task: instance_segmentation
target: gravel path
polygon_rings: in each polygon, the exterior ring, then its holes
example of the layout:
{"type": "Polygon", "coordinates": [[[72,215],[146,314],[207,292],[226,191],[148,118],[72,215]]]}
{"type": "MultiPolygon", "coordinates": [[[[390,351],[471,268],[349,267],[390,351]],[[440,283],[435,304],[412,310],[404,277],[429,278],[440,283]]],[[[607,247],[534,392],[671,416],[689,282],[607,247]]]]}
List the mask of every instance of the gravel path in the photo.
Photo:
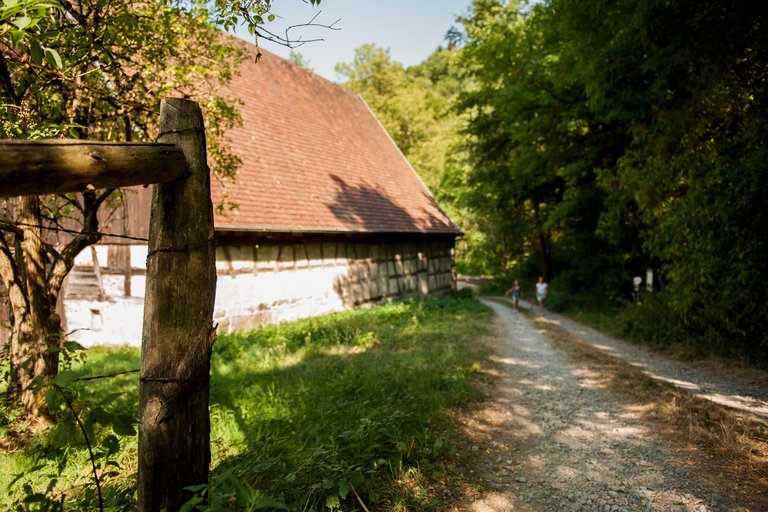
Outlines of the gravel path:
{"type": "MultiPolygon", "coordinates": [[[[714,372],[672,361],[642,348],[605,335],[589,327],[561,315],[546,311],[545,316],[569,332],[595,347],[614,356],[627,360],[640,369],[647,375],[655,379],[667,382],[675,386],[686,390],[697,396],[734,409],[743,414],[750,415],[762,421],[768,421],[768,382],[757,383],[738,379],[731,375],[726,379],[714,372]]],[[[531,303],[523,303],[524,307],[531,309],[531,303]]]]}
{"type": "MultiPolygon", "coordinates": [[[[501,346],[496,347],[497,382],[495,394],[482,410],[466,418],[463,427],[475,444],[470,447],[475,464],[473,470],[489,485],[490,491],[460,509],[480,512],[513,511],[746,511],[751,501],[741,490],[738,482],[712,483],[712,470],[704,471],[700,462],[693,464],[691,451],[674,444],[643,419],[643,407],[620,400],[601,384],[600,375],[558,352],[524,315],[502,305],[483,301],[498,314],[501,346]]],[[[627,347],[616,348],[615,340],[607,340],[561,318],[551,318],[566,328],[577,330],[576,334],[617,353],[627,347]]]]}

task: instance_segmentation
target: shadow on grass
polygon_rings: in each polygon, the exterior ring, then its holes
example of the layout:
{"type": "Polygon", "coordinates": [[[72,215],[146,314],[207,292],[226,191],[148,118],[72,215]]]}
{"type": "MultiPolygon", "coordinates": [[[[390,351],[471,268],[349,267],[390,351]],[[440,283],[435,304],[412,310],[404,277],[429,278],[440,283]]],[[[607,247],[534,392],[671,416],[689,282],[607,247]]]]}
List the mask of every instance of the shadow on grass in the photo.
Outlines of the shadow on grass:
{"type": "Polygon", "coordinates": [[[91,403],[99,402],[110,396],[110,407],[138,418],[139,369],[140,365],[140,352],[138,348],[124,347],[117,348],[95,347],[87,350],[85,363],[74,366],[71,371],[74,379],[89,379],[77,381],[74,385],[83,401],[91,403]],[[94,378],[100,376],[104,378],[94,378]]]}
{"type": "MultiPolygon", "coordinates": [[[[252,497],[269,496],[292,507],[322,509],[359,499],[372,504],[392,501],[387,485],[405,474],[440,470],[441,459],[449,452],[449,426],[445,420],[444,409],[475,399],[479,393],[472,384],[478,366],[487,355],[471,341],[489,326],[490,311],[474,299],[459,297],[404,301],[261,329],[244,335],[220,336],[212,357],[210,406],[214,462],[211,495],[228,493],[228,488],[216,488],[217,476],[233,474],[237,485],[246,484],[252,497]]],[[[73,383],[83,404],[93,405],[103,403],[106,410],[138,418],[139,373],[131,373],[73,383]]],[[[138,348],[96,348],[87,350],[87,363],[73,365],[72,377],[78,379],[137,369],[141,361],[138,348]]],[[[121,464],[128,476],[115,483],[115,491],[130,499],[131,490],[118,487],[135,485],[135,436],[122,438],[121,464]]],[[[53,429],[47,441],[80,452],[78,461],[86,455],[82,440],[70,427],[68,431],[53,429]]],[[[424,496],[413,496],[416,509],[425,506],[424,496]]]]}
{"type": "Polygon", "coordinates": [[[352,500],[351,490],[371,504],[387,498],[386,483],[400,476],[404,470],[437,466],[449,450],[444,410],[479,396],[471,383],[476,365],[483,355],[469,340],[483,330],[489,313],[474,300],[461,304],[442,301],[394,304],[366,312],[334,316],[332,326],[321,321],[292,324],[279,334],[270,336],[272,344],[222,339],[214,357],[211,396],[212,414],[230,417],[228,432],[214,432],[214,449],[224,456],[218,469],[233,468],[239,479],[266,494],[296,505],[323,507],[327,500],[352,500]],[[283,363],[277,368],[266,362],[273,356],[283,363]]]}

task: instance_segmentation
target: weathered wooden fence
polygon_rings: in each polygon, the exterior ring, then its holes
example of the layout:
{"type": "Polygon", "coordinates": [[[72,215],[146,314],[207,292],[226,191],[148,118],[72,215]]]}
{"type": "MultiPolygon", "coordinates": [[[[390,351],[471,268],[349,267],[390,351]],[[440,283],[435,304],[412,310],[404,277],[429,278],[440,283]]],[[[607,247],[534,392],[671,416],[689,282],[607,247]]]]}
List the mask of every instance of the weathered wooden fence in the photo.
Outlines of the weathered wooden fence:
{"type": "Polygon", "coordinates": [[[187,100],[172,98],[161,102],[159,143],[118,143],[69,140],[25,141],[0,141],[0,197],[82,191],[87,187],[100,188],[155,184],[151,215],[140,376],[138,511],[178,510],[189,496],[186,487],[207,482],[210,460],[209,379],[211,349],[216,335],[212,320],[216,283],[213,217],[203,121],[198,104],[187,100]]]}

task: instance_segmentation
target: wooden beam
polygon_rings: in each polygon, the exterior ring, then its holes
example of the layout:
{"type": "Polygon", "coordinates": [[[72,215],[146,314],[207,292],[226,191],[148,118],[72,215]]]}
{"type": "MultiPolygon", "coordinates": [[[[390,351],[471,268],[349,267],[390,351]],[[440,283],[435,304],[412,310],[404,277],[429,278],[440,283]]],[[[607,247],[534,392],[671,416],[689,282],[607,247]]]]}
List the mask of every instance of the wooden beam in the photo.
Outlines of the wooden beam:
{"type": "Polygon", "coordinates": [[[183,152],[172,143],[99,142],[63,139],[42,141],[26,140],[0,140],[0,197],[71,192],[81,191],[90,186],[97,189],[121,187],[171,181],[185,174],[187,170],[183,152]]]}
{"type": "Polygon", "coordinates": [[[211,349],[216,336],[212,319],[216,286],[215,247],[209,170],[206,161],[206,146],[202,115],[197,103],[181,99],[165,99],[161,104],[160,125],[164,141],[173,142],[185,152],[190,175],[154,187],[150,228],[141,361],[139,416],[138,491],[138,512],[177,511],[193,495],[186,487],[207,483],[210,460],[209,378],[211,349]]]}

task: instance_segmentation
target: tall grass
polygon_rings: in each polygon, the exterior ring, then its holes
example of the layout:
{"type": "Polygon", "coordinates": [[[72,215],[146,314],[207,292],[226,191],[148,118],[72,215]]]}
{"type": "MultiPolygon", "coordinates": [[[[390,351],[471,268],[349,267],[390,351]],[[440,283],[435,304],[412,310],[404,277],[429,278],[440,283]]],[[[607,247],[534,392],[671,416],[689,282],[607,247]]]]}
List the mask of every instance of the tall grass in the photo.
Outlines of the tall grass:
{"type": "MultiPolygon", "coordinates": [[[[253,332],[219,337],[212,354],[211,397],[213,472],[210,486],[198,489],[207,496],[208,505],[199,504],[196,509],[246,510],[264,508],[295,510],[362,510],[362,504],[378,510],[407,510],[439,505],[428,494],[415,492],[419,479],[439,478],[443,458],[450,453],[451,424],[446,420],[446,410],[479,397],[472,383],[485,355],[471,340],[486,330],[490,312],[472,297],[460,296],[404,301],[261,329],[253,332]]],[[[109,411],[137,415],[138,379],[135,373],[109,379],[75,383],[81,402],[96,403],[109,396],[109,411]]],[[[110,456],[118,462],[122,471],[106,484],[113,489],[111,510],[131,510],[130,495],[135,490],[135,437],[123,441],[124,450],[110,456]]],[[[74,369],[81,374],[106,374],[138,367],[138,349],[94,349],[88,351],[88,361],[74,369]]],[[[69,465],[55,485],[59,495],[82,496],[84,491],[69,484],[82,472],[74,467],[85,462],[83,445],[74,436],[62,444],[70,451],[69,465]]],[[[47,438],[26,441],[10,456],[16,461],[28,459],[29,450],[38,449],[56,435],[54,428],[47,438]]],[[[32,484],[44,488],[48,478],[41,474],[32,484]]]]}
{"type": "Polygon", "coordinates": [[[443,414],[446,409],[478,396],[471,384],[474,370],[483,355],[471,344],[472,337],[483,330],[489,313],[473,299],[447,298],[392,303],[375,309],[356,311],[264,329],[250,334],[219,340],[213,359],[212,401],[214,414],[229,417],[227,433],[217,430],[214,446],[222,460],[219,469],[232,468],[238,479],[262,494],[299,509],[321,509],[354,504],[358,498],[371,504],[392,503],[397,500],[396,482],[406,469],[438,470],[441,457],[448,453],[447,426],[443,414]]]}

